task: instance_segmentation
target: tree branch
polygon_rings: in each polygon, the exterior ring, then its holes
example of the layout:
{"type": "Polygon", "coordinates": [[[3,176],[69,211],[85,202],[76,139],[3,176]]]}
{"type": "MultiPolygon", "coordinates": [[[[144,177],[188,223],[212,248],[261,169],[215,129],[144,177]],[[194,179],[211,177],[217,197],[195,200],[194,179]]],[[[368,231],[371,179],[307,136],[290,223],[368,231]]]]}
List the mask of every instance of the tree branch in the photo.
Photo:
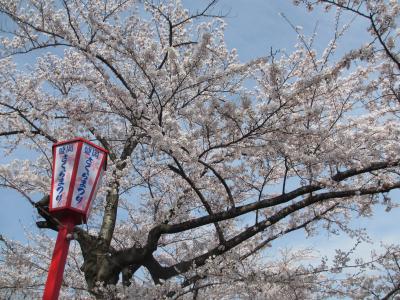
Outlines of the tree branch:
{"type": "Polygon", "coordinates": [[[117,215],[118,208],[119,194],[119,183],[115,181],[110,185],[110,189],[107,193],[106,198],[106,206],[105,204],[103,219],[99,234],[100,238],[102,238],[108,247],[111,243],[111,242],[115,227],[117,215]]]}
{"type": "MultiPolygon", "coordinates": [[[[167,166],[174,172],[182,177],[189,185],[195,192],[199,198],[206,210],[209,215],[210,216],[215,215],[214,214],[211,207],[207,201],[204,196],[191,179],[187,176],[178,160],[175,158],[173,158],[179,169],[178,169],[171,165],[167,166]]],[[[225,240],[224,237],[223,232],[218,223],[215,222],[214,225],[216,229],[220,243],[223,244],[225,240]]]]}
{"type": "Polygon", "coordinates": [[[3,102],[1,102],[0,105],[2,105],[14,111],[33,128],[35,129],[34,131],[41,135],[45,137],[50,141],[54,143],[58,142],[57,141],[57,139],[53,137],[41,129],[25,116],[25,114],[19,109],[13,106],[3,102]]]}
{"type": "Polygon", "coordinates": [[[169,267],[165,267],[168,274],[172,274],[171,277],[189,271],[192,266],[203,266],[210,257],[221,255],[228,251],[262,231],[288,216],[289,215],[294,212],[302,209],[316,203],[337,198],[344,198],[359,195],[369,195],[373,194],[384,193],[396,188],[400,188],[400,182],[384,187],[376,187],[363,189],[324,193],[312,196],[284,208],[280,210],[272,216],[248,228],[239,234],[230,239],[225,242],[224,247],[219,246],[212,249],[206,253],[189,260],[181,262],[169,267]]]}
{"type": "MultiPolygon", "coordinates": [[[[23,130],[13,130],[15,131],[1,132],[0,131],[0,136],[8,136],[22,134],[27,133],[27,131],[23,130]]],[[[40,131],[33,130],[31,131],[28,132],[35,135],[40,133],[38,132],[40,131]]]]}
{"type": "Polygon", "coordinates": [[[198,161],[203,165],[212,171],[224,187],[228,196],[228,199],[231,205],[231,209],[235,207],[235,203],[230,189],[226,182],[218,172],[210,165],[199,159],[198,161]]]}

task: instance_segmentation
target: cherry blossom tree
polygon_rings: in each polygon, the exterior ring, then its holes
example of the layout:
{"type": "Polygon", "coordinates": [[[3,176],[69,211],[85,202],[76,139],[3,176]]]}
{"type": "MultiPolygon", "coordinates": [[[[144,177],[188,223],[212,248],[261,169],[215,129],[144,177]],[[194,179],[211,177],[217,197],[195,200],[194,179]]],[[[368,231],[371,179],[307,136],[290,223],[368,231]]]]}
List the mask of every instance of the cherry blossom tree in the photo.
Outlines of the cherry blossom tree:
{"type": "MultiPolygon", "coordinates": [[[[399,246],[384,245],[385,252],[373,254],[370,260],[352,259],[354,249],[338,249],[332,262],[324,258],[316,266],[302,263],[315,253],[311,250],[284,251],[272,260],[264,257],[273,241],[294,231],[302,231],[307,235],[343,232],[353,238],[356,244],[368,237],[348,224],[354,218],[373,215],[375,205],[385,205],[388,211],[398,205],[389,192],[400,187],[399,122],[400,112],[398,38],[396,23],[400,10],[397,1],[370,0],[330,1],[293,1],[310,9],[321,6],[337,10],[335,35],[322,54],[313,49],[313,37],[307,38],[299,30],[299,40],[292,53],[274,51],[246,63],[241,62],[235,50],[229,50],[224,43],[224,16],[215,13],[215,0],[196,11],[188,11],[179,1],[83,0],[0,0],[0,11],[7,22],[2,28],[0,78],[0,137],[3,154],[13,156],[20,149],[31,152],[33,159],[16,159],[0,168],[0,187],[16,190],[34,206],[41,218],[37,223],[38,228],[58,231],[57,221],[48,214],[52,143],[79,136],[92,140],[110,152],[106,179],[95,203],[88,226],[76,226],[64,279],[61,297],[74,298],[187,299],[305,299],[331,297],[391,298],[400,292],[399,246]],[[343,11],[367,20],[371,37],[364,46],[337,58],[336,49],[347,28],[338,26],[343,11]],[[18,63],[22,56],[33,62],[28,67],[18,63]],[[42,200],[35,202],[32,198],[40,193],[42,200]]],[[[53,247],[53,240],[44,234],[32,235],[28,246],[0,236],[1,256],[0,296],[5,297],[40,297],[53,247]]]]}

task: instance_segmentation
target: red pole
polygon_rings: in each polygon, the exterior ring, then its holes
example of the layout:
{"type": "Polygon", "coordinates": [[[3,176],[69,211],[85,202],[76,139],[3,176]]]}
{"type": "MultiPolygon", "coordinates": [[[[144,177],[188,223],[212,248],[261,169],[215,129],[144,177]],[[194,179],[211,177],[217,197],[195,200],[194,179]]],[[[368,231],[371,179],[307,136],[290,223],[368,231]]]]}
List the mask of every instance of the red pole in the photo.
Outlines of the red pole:
{"type": "Polygon", "coordinates": [[[43,300],[56,300],[58,299],[63,277],[63,274],[67,257],[70,240],[67,235],[72,232],[75,224],[71,218],[66,218],[61,220],[62,226],[59,227],[56,243],[54,249],[51,263],[49,268],[48,275],[43,296],[43,300]]]}

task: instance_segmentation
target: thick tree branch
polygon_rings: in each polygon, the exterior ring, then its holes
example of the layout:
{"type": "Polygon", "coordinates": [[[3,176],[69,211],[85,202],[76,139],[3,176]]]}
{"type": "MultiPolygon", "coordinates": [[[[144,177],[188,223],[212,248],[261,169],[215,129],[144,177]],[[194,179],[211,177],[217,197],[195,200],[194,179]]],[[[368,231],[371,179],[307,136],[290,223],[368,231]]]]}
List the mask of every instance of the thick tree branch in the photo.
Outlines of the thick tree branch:
{"type": "MultiPolygon", "coordinates": [[[[110,188],[111,188],[106,197],[106,205],[104,210],[103,221],[101,227],[99,236],[105,241],[106,245],[110,245],[114,231],[116,222],[118,208],[119,196],[119,184],[117,180],[111,184],[110,188]]],[[[133,141],[133,136],[126,141],[121,156],[122,163],[117,165],[117,170],[122,170],[126,167],[127,163],[124,161],[130,156],[137,145],[138,141],[134,140],[133,141]]]]}
{"type": "Polygon", "coordinates": [[[209,215],[186,221],[181,223],[169,225],[164,225],[160,227],[161,233],[176,233],[181,232],[192,229],[212,223],[230,219],[262,208],[266,208],[281,204],[289,201],[294,199],[298,197],[309,193],[321,189],[321,187],[315,186],[305,186],[297,189],[291,192],[276,197],[270,198],[257,202],[233,208],[226,211],[215,213],[213,215],[209,215]]]}
{"type": "Polygon", "coordinates": [[[107,193],[106,198],[106,206],[105,204],[103,219],[99,235],[104,241],[108,247],[111,243],[112,238],[114,231],[116,222],[118,206],[119,196],[119,186],[118,182],[114,182],[110,185],[110,189],[107,193]]]}
{"type": "MultiPolygon", "coordinates": [[[[258,209],[266,208],[285,203],[298,197],[310,193],[323,189],[323,186],[312,185],[298,188],[290,192],[275,197],[269,198],[253,203],[241,206],[222,212],[218,212],[211,215],[189,220],[181,223],[168,225],[162,227],[164,231],[161,233],[176,233],[196,228],[204,225],[229,219],[254,211],[258,209]]],[[[331,177],[333,181],[339,182],[354,176],[366,173],[373,171],[396,166],[400,163],[400,160],[392,160],[394,161],[378,162],[374,162],[363,168],[356,168],[341,172],[331,177]]]]}
{"type": "Polygon", "coordinates": [[[286,207],[280,210],[272,216],[267,218],[261,222],[250,227],[225,242],[224,247],[219,246],[212,249],[206,253],[192,259],[184,261],[170,267],[166,267],[165,270],[171,277],[189,271],[192,266],[203,266],[210,257],[221,255],[228,251],[262,231],[288,216],[292,213],[300,210],[313,204],[327,200],[350,197],[358,195],[369,195],[388,192],[393,189],[400,188],[400,182],[399,182],[383,187],[375,187],[363,189],[324,193],[309,197],[286,207]]]}

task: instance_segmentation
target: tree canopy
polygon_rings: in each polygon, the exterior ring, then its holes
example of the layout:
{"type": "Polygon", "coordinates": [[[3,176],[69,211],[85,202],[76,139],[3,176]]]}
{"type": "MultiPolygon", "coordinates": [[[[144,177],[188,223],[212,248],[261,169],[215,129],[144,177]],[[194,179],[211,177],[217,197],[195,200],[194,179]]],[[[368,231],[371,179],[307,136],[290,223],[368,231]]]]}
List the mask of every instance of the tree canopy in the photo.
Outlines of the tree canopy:
{"type": "MultiPolygon", "coordinates": [[[[51,177],[51,144],[79,136],[95,142],[109,151],[109,163],[104,182],[95,202],[88,226],[76,226],[74,232],[75,246],[71,247],[61,295],[64,299],[91,297],[102,299],[161,299],[312,299],[348,297],[356,299],[389,299],[400,292],[400,249],[398,245],[384,245],[385,251],[374,254],[370,259],[351,259],[352,250],[337,249],[335,258],[311,265],[302,262],[311,255],[308,250],[288,251],[271,260],[263,256],[276,239],[295,231],[304,231],[304,237],[315,234],[344,233],[353,238],[356,244],[367,238],[364,232],[347,226],[352,219],[373,214],[375,206],[384,205],[388,212],[398,205],[389,192],[400,187],[400,151],[399,30],[396,23],[399,19],[400,7],[397,1],[371,0],[348,0],[292,1],[306,10],[322,8],[336,11],[334,37],[322,53],[314,50],[314,36],[307,37],[297,27],[298,42],[292,52],[273,50],[248,62],[241,61],[236,50],[227,48],[224,40],[225,18],[215,8],[215,0],[194,11],[187,10],[180,1],[98,0],[0,0],[0,13],[7,22],[1,27],[0,66],[0,140],[3,153],[12,156],[20,149],[29,149],[33,157],[27,161],[19,158],[0,166],[0,187],[17,191],[34,206],[41,218],[36,224],[44,233],[48,229],[57,231],[57,221],[47,213],[51,177]],[[348,26],[341,26],[343,15],[364,20],[370,37],[361,48],[351,50],[339,57],[336,50],[348,26]],[[29,67],[19,65],[20,57],[30,57],[29,67]],[[39,193],[43,198],[38,203],[33,200],[39,193]]],[[[32,235],[27,245],[0,236],[0,296],[5,297],[39,297],[42,292],[53,243],[46,234],[32,235]]]]}

